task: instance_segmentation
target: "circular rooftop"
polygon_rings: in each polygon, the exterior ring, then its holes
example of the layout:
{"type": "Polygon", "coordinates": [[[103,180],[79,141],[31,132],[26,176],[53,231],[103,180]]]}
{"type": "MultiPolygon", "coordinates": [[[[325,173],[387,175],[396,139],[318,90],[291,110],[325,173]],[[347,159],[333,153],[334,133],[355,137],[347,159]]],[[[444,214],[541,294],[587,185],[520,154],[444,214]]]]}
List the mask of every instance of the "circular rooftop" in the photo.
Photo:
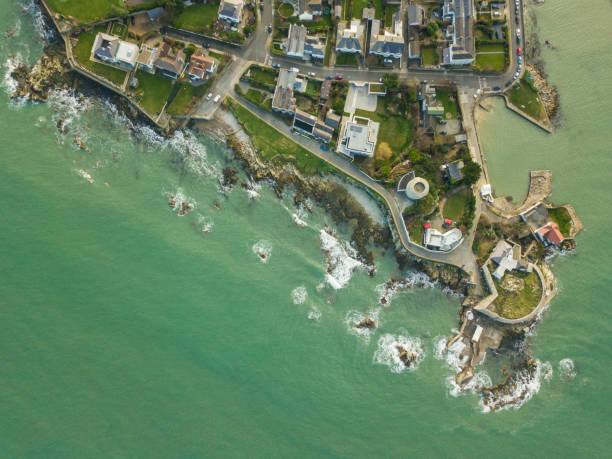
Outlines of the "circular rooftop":
{"type": "Polygon", "coordinates": [[[407,184],[405,192],[408,197],[413,200],[418,200],[426,196],[429,192],[429,185],[427,181],[423,178],[419,177],[415,177],[407,184]]]}

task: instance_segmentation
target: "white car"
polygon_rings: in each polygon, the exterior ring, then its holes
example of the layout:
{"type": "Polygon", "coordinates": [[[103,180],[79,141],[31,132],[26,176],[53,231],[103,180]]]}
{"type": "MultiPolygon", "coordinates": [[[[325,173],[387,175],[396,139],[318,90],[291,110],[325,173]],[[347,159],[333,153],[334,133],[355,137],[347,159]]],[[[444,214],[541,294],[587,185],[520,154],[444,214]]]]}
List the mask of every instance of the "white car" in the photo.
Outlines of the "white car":
{"type": "Polygon", "coordinates": [[[519,37],[520,37],[521,32],[520,28],[517,28],[516,31],[516,36],[519,37]]]}
{"type": "Polygon", "coordinates": [[[210,93],[206,96],[205,100],[208,101],[212,98],[212,93],[210,93]]]}
{"type": "Polygon", "coordinates": [[[213,101],[215,104],[219,102],[221,96],[219,95],[215,96],[215,97],[213,101]]]}
{"type": "Polygon", "coordinates": [[[475,100],[479,95],[481,91],[480,89],[477,89],[473,97],[474,97],[475,100]]]}
{"type": "Polygon", "coordinates": [[[308,76],[313,77],[317,76],[316,75],[315,72],[308,72],[308,76]]]}
{"type": "Polygon", "coordinates": [[[516,80],[518,78],[519,74],[519,72],[516,72],[513,77],[513,80],[516,80]]]}

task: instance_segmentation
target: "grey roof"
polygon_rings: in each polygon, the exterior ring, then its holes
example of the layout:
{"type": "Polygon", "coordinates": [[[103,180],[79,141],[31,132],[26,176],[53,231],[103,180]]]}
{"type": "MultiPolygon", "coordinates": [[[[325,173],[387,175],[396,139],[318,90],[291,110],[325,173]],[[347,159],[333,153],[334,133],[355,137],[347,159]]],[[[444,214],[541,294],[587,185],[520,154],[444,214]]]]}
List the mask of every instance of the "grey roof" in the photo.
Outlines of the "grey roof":
{"type": "Polygon", "coordinates": [[[320,98],[323,99],[328,99],[330,93],[332,82],[331,80],[325,80],[322,84],[320,94],[320,98]]]}
{"type": "Polygon", "coordinates": [[[297,76],[297,71],[289,69],[281,69],[278,78],[272,102],[272,108],[276,110],[287,111],[295,111],[295,99],[293,96],[294,89],[297,76]]]}
{"type": "Polygon", "coordinates": [[[455,161],[448,164],[447,168],[449,175],[452,180],[461,180],[463,177],[462,169],[464,165],[462,160],[458,160],[460,161],[455,161]]]}
{"type": "Polygon", "coordinates": [[[316,125],[317,119],[315,116],[308,113],[300,110],[296,110],[294,120],[297,120],[312,126],[316,125]]]}
{"type": "Polygon", "coordinates": [[[115,58],[120,43],[120,39],[114,36],[108,35],[104,33],[98,33],[96,36],[93,48],[94,48],[94,54],[100,58],[113,59],[115,58]]]}
{"type": "Polygon", "coordinates": [[[363,48],[362,44],[364,35],[364,28],[362,24],[358,23],[358,21],[353,21],[350,26],[345,22],[339,22],[338,27],[336,45],[336,50],[350,50],[347,52],[362,52],[363,48]],[[354,24],[355,28],[351,28],[354,24]]]}
{"type": "Polygon", "coordinates": [[[306,54],[310,54],[312,57],[316,58],[323,59],[325,55],[325,51],[323,47],[321,45],[308,43],[304,45],[304,51],[306,54]]]}
{"type": "Polygon", "coordinates": [[[289,28],[287,46],[286,50],[287,54],[291,54],[297,56],[302,57],[304,53],[305,43],[307,31],[306,27],[302,25],[291,24],[289,28]]]}
{"type": "Polygon", "coordinates": [[[340,125],[341,118],[339,114],[334,113],[331,109],[327,112],[325,122],[329,127],[336,128],[340,125]]]}
{"type": "Polygon", "coordinates": [[[474,59],[474,53],[473,18],[474,20],[473,0],[445,0],[443,8],[444,16],[452,21],[452,25],[448,29],[447,33],[450,37],[452,42],[448,56],[444,55],[445,59],[444,63],[451,63],[456,59],[474,59]]]}
{"type": "Polygon", "coordinates": [[[409,25],[419,24],[419,26],[422,22],[423,9],[420,5],[410,4],[408,10],[408,17],[409,25]]]}
{"type": "MultiPolygon", "coordinates": [[[[385,35],[383,31],[381,35],[381,21],[379,20],[372,21],[370,40],[370,47],[369,52],[373,54],[386,55],[395,54],[393,55],[403,54],[404,44],[403,36],[400,34],[389,34],[385,35]]],[[[394,19],[399,20],[399,15],[394,19]]]]}

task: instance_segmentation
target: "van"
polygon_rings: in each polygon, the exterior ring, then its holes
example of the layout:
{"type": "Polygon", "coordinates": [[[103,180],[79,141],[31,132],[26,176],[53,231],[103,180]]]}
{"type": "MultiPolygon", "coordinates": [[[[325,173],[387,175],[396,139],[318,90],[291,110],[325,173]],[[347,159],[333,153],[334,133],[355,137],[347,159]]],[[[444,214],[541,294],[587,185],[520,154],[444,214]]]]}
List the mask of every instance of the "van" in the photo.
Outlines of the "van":
{"type": "Polygon", "coordinates": [[[215,96],[215,97],[213,101],[215,104],[219,102],[221,96],[219,95],[215,96]]]}
{"type": "Polygon", "coordinates": [[[205,100],[206,98],[206,101],[209,101],[212,97],[212,93],[210,93],[206,96],[205,100]]]}

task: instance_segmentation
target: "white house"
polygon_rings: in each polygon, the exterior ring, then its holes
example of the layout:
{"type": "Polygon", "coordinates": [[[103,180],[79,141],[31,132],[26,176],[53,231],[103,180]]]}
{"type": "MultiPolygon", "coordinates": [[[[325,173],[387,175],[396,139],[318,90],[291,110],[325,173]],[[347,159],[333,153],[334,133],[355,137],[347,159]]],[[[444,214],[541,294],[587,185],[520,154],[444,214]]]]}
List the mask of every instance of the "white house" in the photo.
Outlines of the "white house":
{"type": "Polygon", "coordinates": [[[443,65],[469,65],[475,60],[475,42],[473,33],[474,11],[474,0],[445,0],[443,7],[443,18],[452,21],[445,33],[446,37],[450,40],[449,46],[443,50],[443,65]]]}
{"type": "Polygon", "coordinates": [[[461,231],[456,228],[454,228],[444,234],[434,228],[429,227],[425,230],[424,241],[425,246],[430,249],[442,251],[449,251],[457,247],[462,242],[463,238],[461,231]]]}
{"type": "Polygon", "coordinates": [[[367,118],[359,117],[345,119],[341,128],[338,144],[337,151],[351,157],[355,155],[361,156],[372,157],[375,151],[380,123],[371,120],[367,118]]]}
{"type": "Polygon", "coordinates": [[[92,54],[98,59],[108,63],[117,64],[121,67],[127,70],[132,70],[135,66],[138,58],[139,50],[138,46],[132,43],[126,42],[121,40],[117,37],[99,32],[96,36],[92,49],[92,54]]]}
{"type": "Polygon", "coordinates": [[[222,0],[219,6],[218,13],[218,18],[234,24],[239,24],[242,20],[242,16],[244,5],[243,0],[222,0]]]}

